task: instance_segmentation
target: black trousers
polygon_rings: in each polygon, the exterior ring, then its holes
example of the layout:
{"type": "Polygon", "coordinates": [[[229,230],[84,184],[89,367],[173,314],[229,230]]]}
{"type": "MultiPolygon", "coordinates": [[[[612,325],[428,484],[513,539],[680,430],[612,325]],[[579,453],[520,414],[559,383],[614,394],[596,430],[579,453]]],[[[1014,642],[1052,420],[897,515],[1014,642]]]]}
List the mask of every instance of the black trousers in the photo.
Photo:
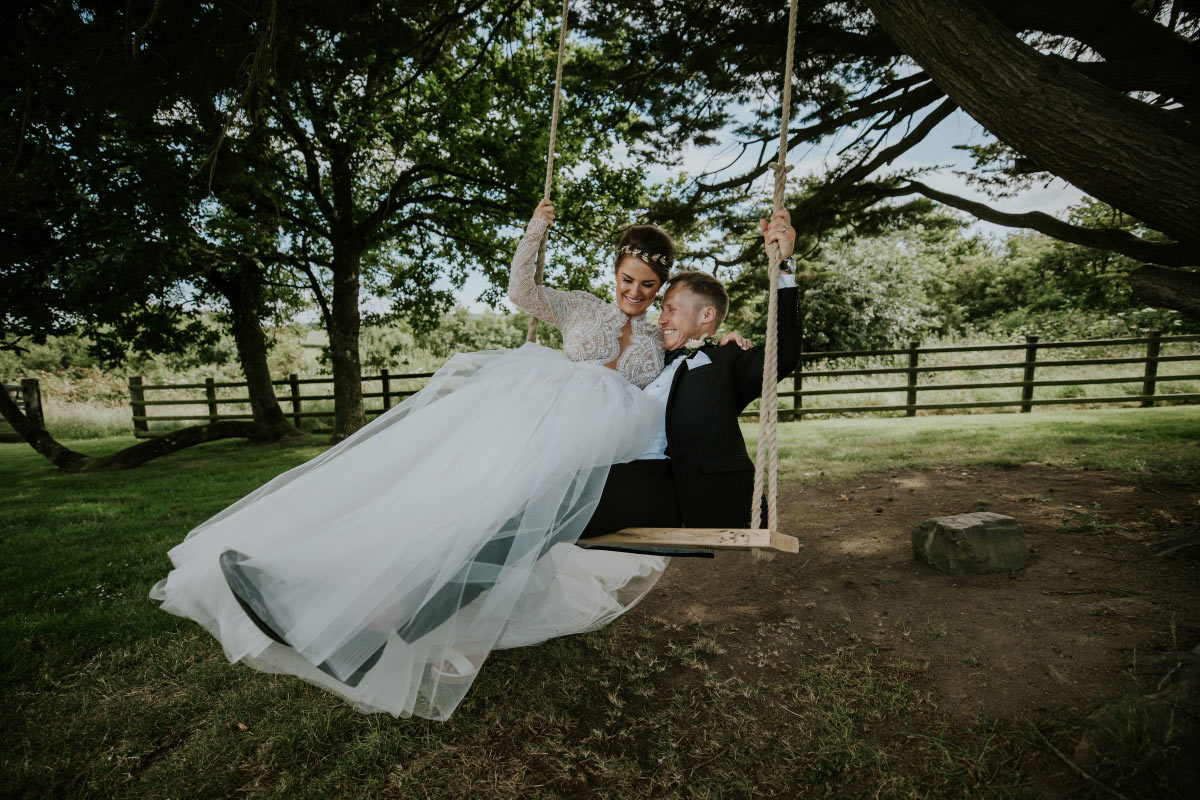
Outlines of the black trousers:
{"type": "Polygon", "coordinates": [[[603,535],[631,527],[673,528],[682,526],[682,517],[670,461],[665,459],[635,461],[612,465],[598,506],[580,538],[587,538],[603,535]]]}

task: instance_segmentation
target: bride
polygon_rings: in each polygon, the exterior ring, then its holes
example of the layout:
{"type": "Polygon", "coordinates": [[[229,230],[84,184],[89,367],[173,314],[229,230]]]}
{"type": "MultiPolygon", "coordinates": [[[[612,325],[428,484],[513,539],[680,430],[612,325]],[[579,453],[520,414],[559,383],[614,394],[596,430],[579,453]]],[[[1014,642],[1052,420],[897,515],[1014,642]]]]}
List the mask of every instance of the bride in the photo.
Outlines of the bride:
{"type": "Polygon", "coordinates": [[[675,259],[671,238],[653,225],[627,229],[615,253],[616,302],[535,285],[533,276],[539,243],[553,220],[553,206],[545,199],[538,207],[514,256],[508,295],[517,306],[563,330],[563,353],[529,343],[516,350],[467,353],[450,358],[422,390],[309,462],[282,474],[196,528],[168,553],[175,568],[150,591],[165,611],[196,620],[220,641],[227,657],[263,671],[296,675],[346,699],[362,711],[445,720],[458,707],[489,651],[599,628],[636,604],[661,576],[667,560],[658,556],[583,550],[573,546],[598,502],[610,465],[637,458],[663,408],[639,391],[663,369],[662,334],[645,316],[675,259]]]}

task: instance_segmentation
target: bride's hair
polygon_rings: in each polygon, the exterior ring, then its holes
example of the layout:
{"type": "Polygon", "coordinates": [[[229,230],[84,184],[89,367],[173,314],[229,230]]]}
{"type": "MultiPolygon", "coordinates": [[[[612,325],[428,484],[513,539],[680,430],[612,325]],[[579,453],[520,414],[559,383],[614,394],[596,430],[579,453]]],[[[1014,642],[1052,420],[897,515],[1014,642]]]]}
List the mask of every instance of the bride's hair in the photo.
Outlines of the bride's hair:
{"type": "Polygon", "coordinates": [[[652,269],[662,283],[667,281],[675,259],[675,248],[670,236],[656,225],[634,225],[625,230],[616,248],[614,270],[624,256],[632,256],[640,260],[652,269]]]}

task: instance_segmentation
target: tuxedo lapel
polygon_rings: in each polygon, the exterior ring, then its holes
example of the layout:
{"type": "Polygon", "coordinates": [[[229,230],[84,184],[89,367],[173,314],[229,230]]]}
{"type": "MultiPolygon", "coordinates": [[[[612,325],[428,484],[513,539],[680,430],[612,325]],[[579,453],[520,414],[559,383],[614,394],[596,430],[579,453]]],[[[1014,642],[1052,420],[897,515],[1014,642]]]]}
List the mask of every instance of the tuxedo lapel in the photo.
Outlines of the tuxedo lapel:
{"type": "MultiPolygon", "coordinates": [[[[691,372],[691,367],[686,363],[682,363],[676,370],[668,396],[665,413],[669,432],[670,418],[675,401],[684,379],[684,375],[691,372]]],[[[715,363],[710,346],[701,347],[697,352],[704,352],[715,363]]]]}
{"type": "Polygon", "coordinates": [[[668,395],[665,413],[668,426],[670,421],[671,414],[683,376],[689,369],[686,363],[681,363],[676,369],[668,395]]]}

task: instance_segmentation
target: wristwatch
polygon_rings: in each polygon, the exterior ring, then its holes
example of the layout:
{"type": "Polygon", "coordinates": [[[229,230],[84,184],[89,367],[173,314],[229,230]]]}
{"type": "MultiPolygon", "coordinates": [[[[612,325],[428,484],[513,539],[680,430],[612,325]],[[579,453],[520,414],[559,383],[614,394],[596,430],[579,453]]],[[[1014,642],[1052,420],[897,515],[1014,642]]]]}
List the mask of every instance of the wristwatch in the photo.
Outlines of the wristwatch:
{"type": "Polygon", "coordinates": [[[789,257],[780,262],[780,272],[786,274],[793,274],[795,270],[795,262],[793,257],[789,256],[789,257]]]}

